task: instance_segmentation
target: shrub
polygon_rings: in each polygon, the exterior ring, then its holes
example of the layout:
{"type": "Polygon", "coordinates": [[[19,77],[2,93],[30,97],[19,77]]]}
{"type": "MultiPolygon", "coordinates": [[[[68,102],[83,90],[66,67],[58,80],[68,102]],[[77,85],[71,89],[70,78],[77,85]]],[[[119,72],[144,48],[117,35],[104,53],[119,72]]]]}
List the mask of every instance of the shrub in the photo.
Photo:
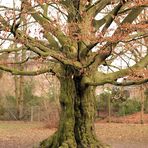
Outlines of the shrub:
{"type": "Polygon", "coordinates": [[[146,96],[146,98],[144,102],[144,109],[145,113],[148,113],[148,96],[146,96]]]}
{"type": "MultiPolygon", "coordinates": [[[[112,113],[113,113],[120,116],[131,114],[136,113],[134,112],[139,112],[141,109],[141,102],[140,102],[135,99],[121,99],[123,98],[117,99],[112,99],[111,97],[111,109],[112,113]]],[[[109,94],[105,92],[105,93],[100,94],[99,97],[98,107],[98,111],[103,111],[108,112],[108,100],[109,94]]]]}
{"type": "Polygon", "coordinates": [[[133,100],[126,100],[126,101],[120,104],[119,106],[118,115],[122,115],[120,116],[125,115],[132,114],[140,111],[141,109],[141,103],[139,101],[133,100]]]}
{"type": "Polygon", "coordinates": [[[107,102],[109,95],[108,93],[103,93],[99,95],[99,99],[97,109],[98,107],[98,111],[107,111],[108,104],[108,100],[107,102]]]}
{"type": "Polygon", "coordinates": [[[5,110],[4,106],[0,104],[0,116],[3,116],[5,112],[5,110]]]}
{"type": "Polygon", "coordinates": [[[40,101],[41,98],[37,96],[36,97],[33,93],[34,88],[34,84],[29,82],[25,82],[23,90],[23,93],[24,105],[27,107],[39,105],[41,100],[40,101]]]}

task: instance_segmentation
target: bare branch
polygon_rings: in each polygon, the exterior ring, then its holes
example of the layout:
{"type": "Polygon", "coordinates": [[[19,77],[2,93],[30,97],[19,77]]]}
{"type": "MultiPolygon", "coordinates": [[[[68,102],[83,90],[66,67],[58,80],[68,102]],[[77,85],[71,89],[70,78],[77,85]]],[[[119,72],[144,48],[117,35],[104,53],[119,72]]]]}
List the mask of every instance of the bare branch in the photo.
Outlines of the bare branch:
{"type": "Polygon", "coordinates": [[[95,72],[91,77],[91,78],[86,77],[83,81],[84,81],[84,83],[91,85],[102,85],[107,83],[114,84],[118,82],[116,82],[118,78],[121,78],[127,76],[136,69],[136,70],[146,68],[144,67],[148,65],[148,55],[146,55],[142,60],[131,67],[130,66],[130,70],[129,68],[119,70],[119,71],[112,73],[105,74],[100,72],[95,72]]]}

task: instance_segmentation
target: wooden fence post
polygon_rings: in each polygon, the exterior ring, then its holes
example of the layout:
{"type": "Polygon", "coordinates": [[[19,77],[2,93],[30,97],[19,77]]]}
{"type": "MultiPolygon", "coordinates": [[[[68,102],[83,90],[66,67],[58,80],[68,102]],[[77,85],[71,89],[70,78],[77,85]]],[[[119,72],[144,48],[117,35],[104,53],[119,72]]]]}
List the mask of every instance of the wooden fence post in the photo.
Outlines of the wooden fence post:
{"type": "Polygon", "coordinates": [[[109,118],[108,122],[111,123],[111,94],[109,94],[108,101],[108,114],[109,118]]]}
{"type": "Polygon", "coordinates": [[[34,108],[35,107],[31,106],[31,122],[33,122],[33,117],[34,119],[33,115],[34,111],[33,112],[34,108]]]}
{"type": "Polygon", "coordinates": [[[143,120],[144,112],[144,96],[143,89],[144,89],[141,84],[140,88],[141,102],[141,116],[140,120],[142,121],[140,121],[142,125],[144,122],[144,118],[143,120]]]}

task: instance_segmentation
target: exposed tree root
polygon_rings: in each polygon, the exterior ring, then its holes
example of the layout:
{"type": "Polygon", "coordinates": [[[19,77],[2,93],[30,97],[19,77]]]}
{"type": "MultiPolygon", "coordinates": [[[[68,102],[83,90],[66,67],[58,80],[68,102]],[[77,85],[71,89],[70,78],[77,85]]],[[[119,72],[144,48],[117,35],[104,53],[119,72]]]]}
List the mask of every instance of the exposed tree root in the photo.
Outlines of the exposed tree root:
{"type": "Polygon", "coordinates": [[[82,141],[79,143],[74,143],[76,142],[71,139],[67,139],[67,140],[62,142],[58,141],[57,137],[57,133],[56,132],[53,136],[41,142],[39,148],[109,148],[110,146],[104,144],[96,140],[92,139],[90,143],[90,141],[86,143],[87,142],[82,141]]]}

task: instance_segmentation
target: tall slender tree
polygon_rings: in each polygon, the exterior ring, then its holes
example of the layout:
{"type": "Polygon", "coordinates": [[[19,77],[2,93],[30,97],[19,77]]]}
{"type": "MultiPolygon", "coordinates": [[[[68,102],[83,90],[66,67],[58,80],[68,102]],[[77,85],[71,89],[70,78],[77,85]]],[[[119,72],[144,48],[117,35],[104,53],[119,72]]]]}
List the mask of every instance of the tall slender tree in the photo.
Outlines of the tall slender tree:
{"type": "MultiPolygon", "coordinates": [[[[18,43],[21,47],[13,49],[4,49],[0,51],[1,55],[5,52],[13,53],[14,51],[27,50],[28,54],[26,58],[22,63],[37,63],[41,62],[46,66],[41,66],[37,69],[25,71],[10,67],[10,63],[5,64],[1,63],[0,65],[0,69],[10,72],[15,75],[26,75],[30,76],[37,75],[44,73],[50,73],[57,76],[61,84],[60,91],[61,116],[59,126],[57,132],[51,137],[45,140],[41,143],[41,147],[58,148],[56,147],[65,148],[98,148],[105,147],[96,137],[94,129],[95,113],[96,100],[95,99],[95,89],[97,85],[102,85],[108,83],[116,85],[128,85],[146,83],[148,79],[143,73],[143,69],[147,66],[148,62],[147,46],[144,38],[147,38],[148,33],[147,31],[148,23],[143,16],[143,12],[147,10],[147,0],[98,0],[94,1],[90,0],[32,0],[21,0],[21,8],[15,8],[17,20],[0,14],[0,29],[6,34],[5,37],[1,36],[1,40],[7,40],[18,43]],[[39,36],[34,37],[31,33],[33,28],[29,29],[27,34],[20,30],[22,23],[22,18],[23,14],[27,14],[29,19],[27,23],[34,26],[39,25],[39,29],[35,29],[39,36]],[[122,78],[129,75],[136,78],[123,83],[118,81],[118,78],[122,78]],[[121,59],[125,63],[124,67],[120,67],[118,63],[121,59]],[[109,73],[105,72],[102,67],[106,69],[107,66],[109,69],[109,73]],[[143,47],[141,52],[139,52],[139,46],[143,47]],[[140,56],[135,63],[136,56],[140,56]],[[8,33],[12,33],[11,37],[8,33]],[[142,70],[142,74],[138,72],[142,70]],[[140,16],[142,19],[138,20],[140,16]],[[35,54],[30,54],[32,52],[35,54]]],[[[5,6],[1,6],[1,9],[11,10],[12,9],[5,6]]]]}

